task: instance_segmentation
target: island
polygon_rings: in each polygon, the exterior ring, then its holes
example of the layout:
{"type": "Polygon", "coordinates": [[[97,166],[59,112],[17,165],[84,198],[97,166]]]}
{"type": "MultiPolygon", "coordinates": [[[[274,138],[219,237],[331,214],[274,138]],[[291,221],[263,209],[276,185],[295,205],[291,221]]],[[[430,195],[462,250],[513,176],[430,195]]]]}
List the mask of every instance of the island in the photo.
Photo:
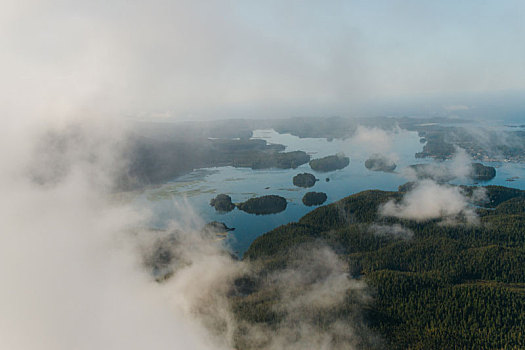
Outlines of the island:
{"type": "Polygon", "coordinates": [[[235,167],[249,167],[254,170],[259,169],[277,168],[282,169],[294,169],[301,165],[306,163],[310,160],[310,156],[306,152],[302,151],[281,152],[271,151],[272,152],[249,153],[242,155],[237,155],[238,158],[234,160],[232,165],[235,167]]]}
{"type": "Polygon", "coordinates": [[[296,186],[306,188],[312,187],[316,184],[315,183],[317,180],[313,174],[307,173],[303,173],[301,174],[297,174],[297,175],[293,177],[293,184],[296,186]]]}
{"type": "Polygon", "coordinates": [[[237,204],[237,207],[241,210],[251,214],[262,215],[273,214],[281,212],[285,210],[287,206],[287,202],[285,198],[277,195],[267,195],[265,196],[251,198],[245,202],[237,204]]]}
{"type": "Polygon", "coordinates": [[[210,205],[214,207],[216,211],[223,212],[228,212],[232,211],[235,207],[235,206],[232,202],[231,197],[225,194],[219,194],[214,198],[210,200],[210,205]]]}
{"type": "Polygon", "coordinates": [[[494,167],[490,166],[486,166],[480,163],[472,163],[472,170],[469,176],[473,179],[475,180],[484,181],[488,181],[492,179],[496,176],[496,171],[494,167]]]}
{"type": "MultiPolygon", "coordinates": [[[[446,182],[452,180],[457,177],[447,167],[434,163],[427,163],[425,164],[418,164],[410,165],[409,168],[413,170],[418,179],[431,179],[440,182],[446,182]]],[[[496,175],[496,171],[494,167],[484,165],[480,163],[471,163],[471,169],[468,175],[467,175],[470,179],[478,181],[487,181],[493,179],[496,175]]]]}
{"type": "Polygon", "coordinates": [[[325,193],[321,192],[308,192],[303,196],[302,201],[306,206],[317,206],[322,204],[327,200],[327,196],[325,193]]]}
{"type": "Polygon", "coordinates": [[[313,170],[321,172],[327,172],[342,169],[349,165],[350,159],[340,152],[340,154],[334,155],[312,160],[308,163],[313,170]]]}
{"type": "Polygon", "coordinates": [[[391,172],[394,171],[397,165],[391,160],[385,156],[380,154],[373,154],[370,158],[365,161],[365,167],[370,170],[375,171],[391,172]]]}
{"type": "Polygon", "coordinates": [[[212,221],[212,222],[207,223],[202,230],[202,231],[205,235],[209,235],[211,239],[212,238],[217,240],[221,240],[227,238],[228,232],[236,230],[234,229],[236,228],[231,228],[226,225],[225,223],[216,221],[212,221]]]}
{"type": "Polygon", "coordinates": [[[203,229],[211,232],[219,234],[227,232],[234,231],[235,229],[236,228],[231,228],[226,225],[225,223],[216,221],[213,221],[206,224],[203,229]]]}
{"type": "Polygon", "coordinates": [[[131,134],[125,156],[129,159],[129,168],[117,178],[117,187],[122,190],[131,190],[141,188],[148,185],[163,183],[179,176],[200,168],[229,166],[255,169],[265,169],[276,168],[285,169],[296,168],[309,162],[310,156],[303,151],[284,152],[285,146],[278,144],[270,144],[261,139],[251,139],[252,133],[248,127],[230,125],[231,132],[227,130],[228,126],[221,125],[221,128],[214,128],[194,122],[188,125],[161,123],[161,126],[147,123],[141,125],[131,134]]]}

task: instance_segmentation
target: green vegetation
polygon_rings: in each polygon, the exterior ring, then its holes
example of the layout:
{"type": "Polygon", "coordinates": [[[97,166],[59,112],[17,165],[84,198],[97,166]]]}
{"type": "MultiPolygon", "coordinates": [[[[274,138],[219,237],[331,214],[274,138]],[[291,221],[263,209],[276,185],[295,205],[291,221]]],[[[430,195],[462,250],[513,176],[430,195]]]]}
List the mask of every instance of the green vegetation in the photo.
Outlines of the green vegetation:
{"type": "MultiPolygon", "coordinates": [[[[426,163],[424,164],[418,164],[410,165],[409,168],[413,170],[418,179],[432,179],[441,182],[446,182],[452,180],[456,177],[447,167],[439,163],[426,163]]],[[[494,167],[490,166],[486,166],[480,163],[471,163],[471,168],[468,177],[474,180],[483,181],[487,181],[493,179],[496,175],[496,171],[494,167]]]]}
{"type": "Polygon", "coordinates": [[[422,151],[415,154],[416,158],[420,158],[431,157],[437,159],[446,159],[451,158],[454,154],[456,150],[453,144],[445,141],[445,133],[441,132],[429,132],[425,134],[425,143],[422,151]]]}
{"type": "Polygon", "coordinates": [[[303,173],[297,175],[293,177],[293,183],[295,186],[307,188],[315,186],[314,185],[317,180],[314,175],[313,175],[309,173],[303,173]]]}
{"type": "MultiPolygon", "coordinates": [[[[365,281],[372,290],[373,302],[361,305],[363,318],[370,331],[381,336],[386,344],[377,344],[378,348],[401,349],[525,349],[525,191],[496,186],[486,186],[489,201],[484,209],[479,207],[480,225],[443,226],[438,220],[419,222],[378,216],[378,206],[391,199],[400,199],[403,194],[399,192],[365,191],[312,211],[297,222],[279,227],[256,239],[243,257],[259,267],[258,277],[262,280],[271,273],[284,269],[293,262],[298,250],[306,245],[324,244],[329,246],[345,261],[352,276],[365,281]],[[371,224],[400,225],[414,232],[413,238],[408,240],[386,235],[375,235],[369,228],[371,224]]],[[[281,317],[272,306],[279,301],[278,291],[267,285],[255,283],[232,299],[236,317],[241,321],[278,328],[281,317]]],[[[348,310],[355,309],[355,298],[348,298],[343,306],[315,314],[320,329],[334,321],[350,322],[348,310]]],[[[359,348],[374,348],[374,344],[362,343],[359,348]]],[[[473,187],[464,187],[465,194],[472,193],[473,187]]]]}
{"type": "MultiPolygon", "coordinates": [[[[359,126],[380,128],[384,130],[391,130],[397,127],[411,131],[417,131],[424,143],[423,150],[415,155],[419,157],[432,157],[438,159],[451,158],[456,150],[456,146],[466,150],[473,159],[488,161],[492,160],[525,161],[525,132],[521,130],[501,132],[479,128],[474,130],[460,126],[466,120],[443,118],[392,118],[388,117],[366,118],[298,118],[267,120],[228,120],[208,122],[166,123],[138,123],[128,142],[127,155],[129,167],[119,178],[117,188],[121,190],[135,189],[151,184],[158,184],[190,172],[195,169],[218,166],[248,167],[253,169],[274,168],[295,168],[308,162],[310,158],[304,151],[284,152],[284,145],[268,145],[264,140],[252,140],[252,130],[273,128],[280,133],[289,133],[301,137],[314,137],[330,139],[352,137],[359,126]]],[[[338,167],[319,171],[331,171],[341,168],[338,167]]],[[[47,181],[44,177],[38,181],[47,181]]]]}
{"type": "Polygon", "coordinates": [[[493,179],[496,175],[496,171],[494,167],[490,166],[486,166],[480,163],[472,163],[472,170],[470,176],[472,179],[482,181],[487,181],[493,179]]]}
{"type": "Polygon", "coordinates": [[[343,154],[336,154],[338,155],[333,155],[325,157],[318,159],[311,160],[309,163],[310,167],[315,171],[326,172],[342,169],[349,165],[349,158],[344,156],[343,154]]]}
{"type": "Polygon", "coordinates": [[[260,197],[252,198],[242,203],[236,205],[239,209],[251,214],[262,215],[278,213],[283,211],[287,208],[287,203],[286,199],[280,196],[276,195],[268,195],[260,197]]]}
{"type": "Polygon", "coordinates": [[[198,168],[225,166],[244,167],[255,169],[280,168],[284,169],[295,168],[310,161],[310,156],[303,151],[283,152],[284,145],[267,144],[265,140],[251,139],[190,139],[177,133],[171,138],[159,138],[156,133],[154,137],[137,136],[131,142],[129,155],[130,161],[129,168],[125,175],[119,181],[119,187],[125,189],[131,189],[150,184],[158,184],[169,180],[198,168]]]}
{"type": "Polygon", "coordinates": [[[217,211],[223,212],[227,212],[232,211],[235,207],[235,206],[232,202],[231,197],[225,194],[219,194],[214,198],[210,200],[210,205],[214,207],[217,211]]]}
{"type": "Polygon", "coordinates": [[[265,152],[261,153],[247,154],[242,157],[238,158],[233,161],[232,165],[236,167],[249,167],[253,169],[264,169],[273,168],[288,169],[292,168],[294,169],[301,165],[306,163],[310,160],[310,156],[303,151],[293,151],[291,152],[271,152],[269,153],[265,152]]]}
{"type": "Polygon", "coordinates": [[[327,200],[327,196],[325,193],[321,192],[308,192],[303,196],[302,201],[306,206],[317,206],[322,204],[327,200]]]}
{"type": "MultiPolygon", "coordinates": [[[[467,128],[458,126],[446,126],[422,124],[416,124],[409,121],[405,124],[400,122],[401,127],[410,130],[418,131],[420,137],[426,142],[421,152],[416,153],[416,157],[420,158],[429,157],[437,159],[446,159],[450,158],[454,155],[456,146],[465,150],[473,159],[482,160],[504,160],[521,162],[525,160],[525,132],[521,131],[501,131],[485,129],[479,126],[467,128]]],[[[451,124],[451,119],[445,123],[451,124]]]]}

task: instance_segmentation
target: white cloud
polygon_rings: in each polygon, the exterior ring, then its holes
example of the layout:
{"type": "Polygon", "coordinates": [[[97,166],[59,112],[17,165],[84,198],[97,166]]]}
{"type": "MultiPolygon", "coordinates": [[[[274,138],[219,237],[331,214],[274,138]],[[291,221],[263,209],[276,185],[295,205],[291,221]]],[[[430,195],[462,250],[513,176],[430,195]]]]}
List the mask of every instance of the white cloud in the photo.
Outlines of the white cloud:
{"type": "Polygon", "coordinates": [[[369,226],[369,231],[378,236],[387,236],[395,238],[408,239],[412,238],[414,234],[413,231],[398,224],[390,225],[385,225],[373,224],[369,226]]]}
{"type": "Polygon", "coordinates": [[[406,193],[400,202],[389,201],[380,207],[379,211],[381,215],[413,220],[420,221],[425,221],[433,219],[442,219],[450,221],[457,219],[463,220],[469,223],[477,223],[477,216],[468,199],[457,186],[444,185],[438,184],[431,180],[424,180],[416,184],[412,190],[406,193]]]}

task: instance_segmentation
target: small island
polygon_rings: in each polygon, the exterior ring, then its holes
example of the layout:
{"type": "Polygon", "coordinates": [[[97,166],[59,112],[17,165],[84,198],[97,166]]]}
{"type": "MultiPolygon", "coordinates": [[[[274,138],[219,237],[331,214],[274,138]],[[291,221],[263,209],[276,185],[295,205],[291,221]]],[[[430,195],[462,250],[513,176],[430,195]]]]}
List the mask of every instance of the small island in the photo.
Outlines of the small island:
{"type": "Polygon", "coordinates": [[[315,206],[323,204],[327,199],[327,195],[325,193],[321,192],[308,192],[303,196],[302,201],[306,206],[315,206]]]}
{"type": "Polygon", "coordinates": [[[232,202],[231,197],[225,194],[219,194],[214,198],[210,200],[210,205],[214,207],[216,211],[223,212],[228,212],[232,211],[235,207],[235,206],[232,202]]]}
{"type": "Polygon", "coordinates": [[[486,166],[480,163],[472,163],[472,170],[470,174],[470,177],[474,180],[484,181],[488,181],[492,179],[496,176],[496,171],[494,167],[490,166],[486,166]]]}
{"type": "Polygon", "coordinates": [[[379,154],[373,154],[370,158],[365,161],[365,167],[370,170],[375,171],[391,172],[394,171],[397,165],[391,160],[386,157],[386,156],[379,154]]]}
{"type": "Polygon", "coordinates": [[[234,231],[235,229],[236,228],[231,228],[226,225],[225,223],[216,221],[212,221],[212,222],[207,223],[202,230],[203,233],[208,235],[212,238],[219,240],[225,239],[230,231],[234,231]]]}
{"type": "Polygon", "coordinates": [[[233,231],[235,230],[235,228],[231,228],[226,225],[225,223],[216,221],[213,221],[206,224],[203,229],[214,233],[219,233],[217,234],[233,231]]]}
{"type": "Polygon", "coordinates": [[[306,188],[312,187],[316,184],[315,183],[317,180],[314,175],[313,175],[309,173],[303,173],[297,175],[293,177],[293,184],[296,186],[306,188]]]}
{"type": "Polygon", "coordinates": [[[287,206],[287,202],[285,198],[277,195],[267,195],[265,196],[257,197],[249,199],[245,202],[237,204],[237,206],[239,209],[251,214],[262,215],[273,214],[281,212],[285,210],[287,206]]]}
{"type": "Polygon", "coordinates": [[[321,172],[327,172],[342,169],[349,165],[350,159],[343,154],[336,154],[338,155],[333,155],[317,159],[312,160],[308,163],[313,170],[321,172]]]}

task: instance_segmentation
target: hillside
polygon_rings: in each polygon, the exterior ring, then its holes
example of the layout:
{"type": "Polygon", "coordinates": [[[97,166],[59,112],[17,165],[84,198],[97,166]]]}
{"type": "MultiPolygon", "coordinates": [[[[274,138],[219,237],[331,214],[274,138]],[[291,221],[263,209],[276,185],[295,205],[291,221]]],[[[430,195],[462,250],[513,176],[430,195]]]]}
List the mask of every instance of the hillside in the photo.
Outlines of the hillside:
{"type": "Polygon", "coordinates": [[[238,320],[277,328],[286,318],[273,310],[280,300],[279,294],[272,285],[257,282],[294,264],[299,251],[306,246],[329,246],[347,265],[350,276],[358,281],[365,281],[372,301],[356,303],[355,298],[346,298],[343,305],[326,310],[313,311],[309,314],[321,330],[331,325],[352,322],[356,316],[362,318],[368,332],[356,331],[357,339],[356,348],[423,349],[465,348],[472,349],[517,349],[525,346],[525,191],[495,186],[486,186],[489,201],[487,209],[477,208],[481,224],[446,226],[436,220],[418,222],[401,219],[378,217],[378,206],[390,199],[401,199],[401,192],[365,191],[312,211],[297,222],[276,228],[255,240],[243,258],[259,266],[257,274],[243,291],[231,298],[238,320]],[[359,313],[349,311],[359,307],[359,313]]]}

